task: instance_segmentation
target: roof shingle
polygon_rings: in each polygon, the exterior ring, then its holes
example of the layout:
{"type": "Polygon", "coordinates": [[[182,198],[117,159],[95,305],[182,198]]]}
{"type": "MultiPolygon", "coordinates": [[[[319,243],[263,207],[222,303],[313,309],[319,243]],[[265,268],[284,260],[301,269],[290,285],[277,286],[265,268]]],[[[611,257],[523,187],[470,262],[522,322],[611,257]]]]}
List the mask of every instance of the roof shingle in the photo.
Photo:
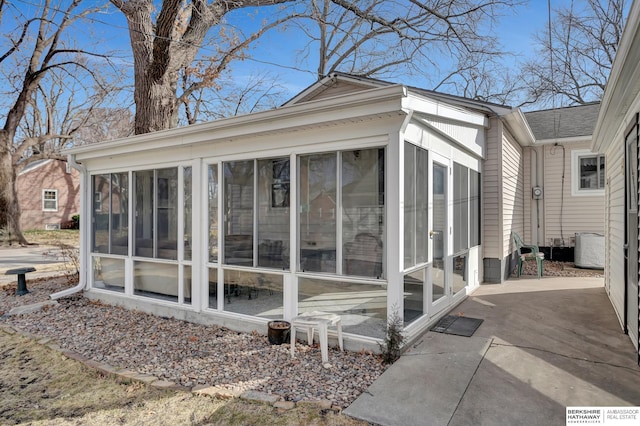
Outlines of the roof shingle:
{"type": "Polygon", "coordinates": [[[600,102],[590,104],[560,108],[526,112],[524,114],[527,121],[536,139],[541,140],[566,138],[586,136],[591,136],[598,118],[600,102]]]}

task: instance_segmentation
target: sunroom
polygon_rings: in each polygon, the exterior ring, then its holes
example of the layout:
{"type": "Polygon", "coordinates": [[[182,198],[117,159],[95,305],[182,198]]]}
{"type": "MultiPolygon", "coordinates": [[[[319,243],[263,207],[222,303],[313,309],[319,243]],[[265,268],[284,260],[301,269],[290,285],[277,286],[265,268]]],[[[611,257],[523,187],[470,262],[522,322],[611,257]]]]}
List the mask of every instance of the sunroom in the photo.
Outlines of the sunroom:
{"type": "Polygon", "coordinates": [[[392,314],[400,317],[410,338],[425,329],[478,285],[481,274],[480,216],[481,169],[488,123],[487,113],[474,103],[395,85],[376,85],[341,75],[328,77],[278,109],[202,124],[69,149],[70,162],[82,171],[81,284],[89,297],[145,311],[201,323],[217,323],[237,330],[266,332],[267,321],[274,319],[289,320],[303,312],[322,311],[340,314],[347,348],[376,347],[392,314]]]}

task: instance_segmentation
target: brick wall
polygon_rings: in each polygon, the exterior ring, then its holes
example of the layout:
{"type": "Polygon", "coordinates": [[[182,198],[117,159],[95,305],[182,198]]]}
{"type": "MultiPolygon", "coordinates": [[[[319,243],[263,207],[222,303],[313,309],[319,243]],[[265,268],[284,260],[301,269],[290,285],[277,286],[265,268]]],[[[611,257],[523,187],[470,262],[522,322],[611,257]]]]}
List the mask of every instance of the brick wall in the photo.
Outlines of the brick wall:
{"type": "Polygon", "coordinates": [[[17,177],[17,189],[19,202],[22,213],[20,222],[22,230],[39,229],[45,229],[46,224],[59,225],[71,220],[72,215],[78,214],[80,209],[79,178],[79,172],[72,168],[68,174],[66,161],[56,160],[47,160],[32,168],[28,168],[17,177]],[[58,203],[56,211],[44,211],[43,206],[43,190],[56,190],[58,203]]]}

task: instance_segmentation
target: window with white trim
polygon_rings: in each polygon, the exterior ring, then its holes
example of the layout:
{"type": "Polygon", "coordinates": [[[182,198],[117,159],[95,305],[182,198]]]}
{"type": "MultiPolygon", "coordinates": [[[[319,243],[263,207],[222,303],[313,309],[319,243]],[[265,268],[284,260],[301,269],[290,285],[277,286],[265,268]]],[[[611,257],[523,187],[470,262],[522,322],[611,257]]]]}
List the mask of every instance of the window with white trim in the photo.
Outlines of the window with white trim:
{"type": "Polygon", "coordinates": [[[58,195],[57,190],[44,189],[42,193],[42,207],[43,211],[58,211],[58,195]]]}
{"type": "Polygon", "coordinates": [[[572,195],[577,196],[583,196],[604,195],[605,177],[605,156],[600,154],[595,154],[587,150],[577,150],[572,152],[572,195]]]}

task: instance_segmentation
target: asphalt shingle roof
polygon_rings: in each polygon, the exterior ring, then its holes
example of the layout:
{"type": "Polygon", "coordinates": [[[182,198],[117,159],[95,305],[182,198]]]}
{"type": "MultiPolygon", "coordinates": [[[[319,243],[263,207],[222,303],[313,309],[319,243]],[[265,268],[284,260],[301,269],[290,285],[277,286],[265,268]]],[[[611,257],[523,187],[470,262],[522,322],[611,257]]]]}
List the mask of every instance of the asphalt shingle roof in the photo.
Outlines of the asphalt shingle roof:
{"type": "Polygon", "coordinates": [[[591,136],[598,118],[600,102],[584,105],[544,110],[527,112],[523,113],[536,139],[541,140],[576,137],[585,136],[591,136]]]}

